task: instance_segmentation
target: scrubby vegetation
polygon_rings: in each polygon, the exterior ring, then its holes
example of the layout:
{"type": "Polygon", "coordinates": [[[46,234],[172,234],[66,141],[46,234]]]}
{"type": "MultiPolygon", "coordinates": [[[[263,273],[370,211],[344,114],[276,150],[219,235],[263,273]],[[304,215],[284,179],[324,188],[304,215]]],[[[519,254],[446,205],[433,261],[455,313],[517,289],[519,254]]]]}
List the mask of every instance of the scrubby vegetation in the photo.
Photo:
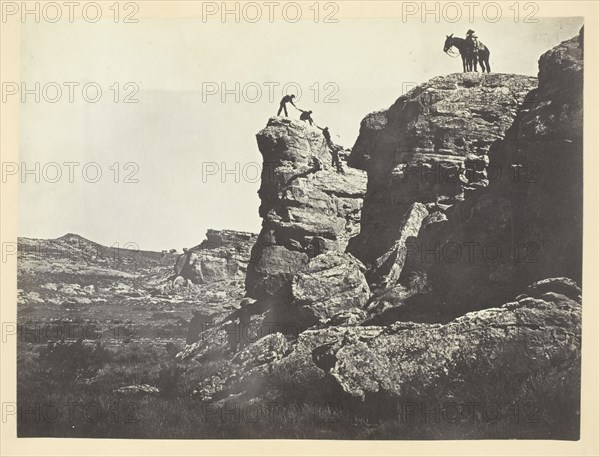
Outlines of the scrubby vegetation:
{"type": "Polygon", "coordinates": [[[548,438],[577,439],[579,404],[578,379],[578,361],[564,360],[565,367],[555,367],[550,372],[519,376],[511,375],[510,361],[489,361],[482,357],[456,361],[467,367],[473,379],[465,378],[460,385],[441,378],[438,384],[448,386],[443,392],[438,389],[420,397],[402,399],[378,397],[350,400],[332,383],[324,382],[319,392],[289,388],[298,385],[296,374],[279,371],[273,372],[267,389],[271,394],[258,400],[233,399],[216,403],[205,402],[193,394],[200,382],[219,372],[224,362],[215,361],[178,364],[173,361],[174,345],[152,345],[131,343],[108,349],[100,342],[79,341],[51,343],[46,346],[20,345],[18,360],[18,434],[23,437],[30,436],[137,438],[222,438],[405,439],[525,438],[548,438]],[[119,393],[118,388],[131,385],[146,385],[159,388],[159,393],[119,393]],[[556,392],[569,393],[558,398],[556,392]]]}

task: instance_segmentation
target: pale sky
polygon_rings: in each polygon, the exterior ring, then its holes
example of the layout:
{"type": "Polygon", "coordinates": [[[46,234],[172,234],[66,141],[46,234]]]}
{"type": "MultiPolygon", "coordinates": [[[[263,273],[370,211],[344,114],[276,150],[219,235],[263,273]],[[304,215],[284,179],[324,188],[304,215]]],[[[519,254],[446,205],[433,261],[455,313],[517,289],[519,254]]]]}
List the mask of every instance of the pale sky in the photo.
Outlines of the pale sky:
{"type": "MultiPolygon", "coordinates": [[[[336,142],[351,148],[357,136],[361,119],[370,112],[390,106],[406,89],[438,76],[462,70],[460,59],[453,59],[441,52],[446,34],[461,36],[471,27],[491,51],[492,72],[537,75],[537,60],[543,52],[578,33],[582,18],[540,19],[536,25],[503,20],[497,23],[403,23],[397,19],[341,19],[336,25],[303,21],[296,23],[204,23],[199,19],[140,20],[137,24],[92,23],[23,23],[21,37],[21,78],[29,87],[54,81],[63,86],[63,95],[56,103],[34,102],[32,95],[21,106],[20,160],[32,170],[36,161],[41,167],[50,162],[78,162],[73,183],[69,183],[67,166],[61,165],[63,175],[57,183],[35,182],[32,174],[19,187],[19,236],[53,238],[72,232],[109,246],[134,242],[141,248],[156,250],[187,247],[201,243],[208,228],[260,232],[257,166],[262,162],[254,136],[276,112],[284,83],[297,83],[303,92],[296,105],[312,111],[316,123],[330,128],[336,142]],[[237,104],[232,94],[223,103],[219,95],[202,95],[207,83],[225,84],[235,91],[235,82],[248,89],[237,104]],[[119,99],[132,90],[124,84],[135,83],[139,89],[136,104],[114,103],[114,82],[120,86],[119,99]],[[98,103],[86,103],[81,94],[82,84],[96,82],[103,91],[98,103]],[[103,171],[99,182],[87,182],[82,175],[82,166],[95,161],[103,171]],[[78,82],[74,103],[69,103],[66,82],[78,82]],[[280,83],[274,88],[276,101],[270,103],[267,83],[280,83]],[[211,162],[219,169],[215,176],[202,175],[211,162]],[[221,162],[231,171],[238,165],[239,172],[220,176],[221,162]],[[137,183],[122,182],[133,171],[137,183]],[[121,170],[115,182],[114,162],[121,170]],[[253,90],[257,83],[263,90],[260,96],[253,90]],[[337,103],[324,103],[327,94],[337,103]]],[[[49,177],[54,178],[54,169],[46,168],[49,177]]],[[[292,110],[289,115],[297,118],[299,112],[292,110]]],[[[56,96],[49,88],[48,98],[56,96]]],[[[94,178],[91,168],[87,178],[94,178]]]]}

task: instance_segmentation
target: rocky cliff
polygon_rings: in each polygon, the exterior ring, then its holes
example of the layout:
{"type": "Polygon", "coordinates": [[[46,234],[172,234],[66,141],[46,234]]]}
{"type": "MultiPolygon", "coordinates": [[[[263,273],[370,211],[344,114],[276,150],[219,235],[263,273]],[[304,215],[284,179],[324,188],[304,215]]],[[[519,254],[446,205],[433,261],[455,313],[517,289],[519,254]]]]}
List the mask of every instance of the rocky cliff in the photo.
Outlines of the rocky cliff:
{"type": "MultiPolygon", "coordinates": [[[[504,133],[513,122],[518,105],[522,103],[527,93],[538,84],[535,78],[517,75],[460,73],[434,78],[401,97],[386,111],[380,111],[369,115],[362,121],[360,133],[350,156],[350,162],[361,164],[368,173],[369,183],[359,241],[368,240],[373,234],[384,235],[390,230],[389,238],[395,240],[395,223],[414,202],[420,202],[436,210],[444,210],[451,204],[464,199],[465,194],[488,183],[486,168],[489,148],[494,141],[503,137],[504,133]],[[389,216],[395,217],[396,221],[389,221],[389,216]]],[[[377,251],[360,256],[370,260],[381,253],[377,251]]]]}
{"type": "Polygon", "coordinates": [[[581,284],[583,201],[583,54],[576,36],[542,55],[539,61],[539,87],[528,94],[505,138],[492,144],[489,151],[490,162],[494,164],[495,179],[490,185],[446,212],[447,221],[424,226],[409,247],[409,259],[404,273],[405,279],[413,272],[421,272],[446,307],[456,307],[461,310],[498,305],[530,283],[547,277],[566,276],[581,284]]]}
{"type": "MultiPolygon", "coordinates": [[[[536,407],[535,417],[541,417],[535,431],[528,427],[523,428],[524,437],[542,437],[558,426],[557,435],[576,440],[578,423],[581,334],[581,290],[571,281],[563,277],[532,284],[519,296],[501,307],[470,313],[445,324],[424,324],[400,322],[385,326],[359,326],[352,324],[315,327],[290,338],[279,332],[262,334],[255,331],[240,331],[235,321],[229,320],[205,333],[202,340],[188,347],[176,356],[180,362],[202,364],[217,358],[224,360],[217,371],[200,383],[193,394],[222,408],[228,402],[289,399],[299,403],[322,399],[359,416],[371,414],[380,419],[390,415],[397,418],[399,405],[428,403],[434,409],[449,403],[485,405],[492,401],[505,411],[521,408],[524,400],[536,407]]],[[[451,436],[440,430],[438,438],[451,436]]],[[[480,431],[478,437],[489,436],[480,431]]]]}
{"type": "Polygon", "coordinates": [[[386,111],[379,111],[369,115],[362,121],[360,133],[350,156],[350,163],[360,166],[368,172],[368,187],[363,210],[360,234],[351,241],[349,250],[370,267],[369,281],[374,287],[385,288],[396,283],[405,258],[404,239],[417,234],[422,222],[443,220],[448,209],[474,192],[488,185],[489,148],[496,140],[501,139],[514,120],[518,106],[538,83],[533,77],[503,74],[460,73],[435,78],[403,95],[386,111]]]}

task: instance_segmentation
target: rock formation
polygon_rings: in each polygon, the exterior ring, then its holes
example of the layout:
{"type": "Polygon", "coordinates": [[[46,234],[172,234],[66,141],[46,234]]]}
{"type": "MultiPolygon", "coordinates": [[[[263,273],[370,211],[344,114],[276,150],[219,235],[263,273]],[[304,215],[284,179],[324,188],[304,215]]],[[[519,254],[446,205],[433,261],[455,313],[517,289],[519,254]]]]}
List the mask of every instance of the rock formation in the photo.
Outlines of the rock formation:
{"type": "Polygon", "coordinates": [[[201,244],[190,249],[179,256],[174,267],[175,271],[173,275],[174,279],[180,277],[194,284],[201,284],[224,280],[245,278],[247,265],[250,259],[250,252],[258,236],[251,233],[228,230],[218,230],[208,229],[206,239],[201,244]]]}
{"type": "MultiPolygon", "coordinates": [[[[552,375],[562,383],[553,387],[557,396],[576,395],[579,372],[581,341],[581,290],[567,278],[554,278],[530,285],[526,292],[501,307],[472,312],[445,324],[423,324],[400,322],[385,326],[338,325],[306,330],[291,340],[279,332],[263,335],[238,351],[224,353],[227,361],[218,374],[200,383],[196,394],[209,402],[234,398],[276,398],[277,392],[269,390],[275,385],[300,397],[310,398],[319,395],[324,397],[366,400],[379,404],[383,412],[391,400],[399,401],[417,398],[443,398],[445,393],[454,399],[465,399],[474,394],[477,401],[495,401],[499,398],[479,398],[476,394],[491,388],[485,382],[502,382],[503,395],[513,400],[527,391],[530,374],[552,375]]],[[[205,340],[190,346],[177,356],[180,361],[193,360],[200,362],[212,359],[226,348],[235,333],[222,328],[210,330],[205,340]]]]}
{"type": "MultiPolygon", "coordinates": [[[[194,393],[205,400],[293,398],[340,398],[353,404],[370,405],[379,413],[394,404],[414,397],[467,401],[475,396],[487,402],[499,391],[508,405],[527,395],[539,395],[546,409],[567,398],[570,430],[577,430],[580,373],[581,307],[582,77],[581,50],[576,37],[559,45],[540,58],[539,90],[533,77],[496,74],[457,74],[436,78],[400,98],[390,109],[366,116],[348,162],[369,174],[365,199],[365,172],[346,167],[346,175],[336,173],[319,129],[285,118],[272,118],[256,138],[264,160],[260,193],[263,227],[252,252],[245,283],[248,296],[253,299],[204,333],[176,356],[179,362],[221,360],[218,372],[207,375],[194,393]],[[456,245],[474,248],[491,243],[519,246],[508,252],[521,258],[532,255],[530,241],[544,254],[538,262],[493,261],[471,265],[468,257],[456,258],[456,245]]],[[[560,416],[560,409],[543,413],[560,416]]]]}
{"type": "Polygon", "coordinates": [[[361,208],[366,186],[366,177],[364,172],[345,166],[345,174],[337,173],[331,162],[331,155],[320,130],[306,123],[285,118],[271,118],[266,128],[257,134],[258,146],[264,160],[260,192],[261,204],[259,212],[263,220],[263,226],[257,242],[253,249],[246,282],[247,294],[256,299],[274,299],[284,301],[290,298],[292,280],[295,274],[307,265],[312,258],[331,251],[343,253],[350,238],[358,234],[361,208]]]}
{"type": "Polygon", "coordinates": [[[302,322],[315,324],[319,322],[323,322],[343,312],[362,308],[368,300],[370,295],[370,290],[363,274],[364,266],[350,255],[333,252],[329,252],[320,255],[310,260],[307,265],[294,276],[292,284],[292,291],[293,303],[302,317],[302,322]]]}
{"type": "MultiPolygon", "coordinates": [[[[469,359],[475,363],[492,360],[509,366],[511,376],[521,376],[534,370],[544,370],[572,357],[577,361],[580,349],[581,319],[580,290],[573,285],[567,296],[553,291],[539,294],[534,283],[525,294],[499,308],[493,308],[467,314],[447,324],[417,324],[409,322],[399,322],[386,327],[361,327],[348,330],[342,339],[315,350],[315,363],[334,377],[348,395],[364,398],[369,393],[388,393],[400,397],[412,394],[423,395],[433,386],[446,384],[469,377],[469,359]]],[[[555,282],[570,283],[565,277],[555,282]]],[[[487,365],[490,370],[500,366],[487,365]]],[[[487,373],[478,373],[483,379],[487,373]]]]}
{"type": "Polygon", "coordinates": [[[460,311],[498,305],[530,283],[547,277],[566,276],[581,284],[582,245],[583,137],[583,57],[577,36],[547,52],[539,59],[539,89],[531,91],[505,138],[493,144],[489,154],[498,178],[486,188],[446,212],[448,221],[426,227],[411,242],[405,275],[415,271],[425,272],[434,291],[448,307],[458,307],[460,311]]]}
{"type": "Polygon", "coordinates": [[[491,144],[502,137],[514,119],[518,105],[523,102],[528,92],[536,86],[536,78],[504,74],[461,73],[435,78],[402,96],[386,111],[381,111],[368,115],[362,122],[359,136],[348,161],[364,168],[368,174],[368,187],[363,210],[360,233],[350,243],[349,250],[368,266],[375,264],[369,280],[377,286],[380,281],[385,286],[392,285],[403,266],[404,254],[397,252],[405,249],[400,240],[408,235],[414,236],[423,219],[430,213],[444,213],[455,203],[462,200],[475,190],[487,186],[489,179],[486,168],[489,163],[488,152],[491,144]],[[415,202],[425,206],[429,212],[413,210],[415,202]],[[393,256],[395,265],[381,270],[381,264],[389,264],[393,256]]]}

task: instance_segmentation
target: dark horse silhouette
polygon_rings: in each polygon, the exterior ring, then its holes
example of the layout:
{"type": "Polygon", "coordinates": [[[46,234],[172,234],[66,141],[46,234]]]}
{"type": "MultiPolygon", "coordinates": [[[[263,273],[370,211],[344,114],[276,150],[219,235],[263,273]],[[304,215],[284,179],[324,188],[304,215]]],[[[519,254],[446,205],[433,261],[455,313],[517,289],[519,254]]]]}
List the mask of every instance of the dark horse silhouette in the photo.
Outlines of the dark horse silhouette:
{"type": "Polygon", "coordinates": [[[491,71],[489,61],[490,51],[485,45],[479,42],[476,50],[474,52],[470,47],[466,39],[455,37],[452,34],[446,37],[443,51],[448,53],[453,46],[458,49],[462,59],[464,72],[473,71],[477,72],[477,64],[478,60],[482,71],[483,72],[487,71],[488,73],[491,71]]]}

